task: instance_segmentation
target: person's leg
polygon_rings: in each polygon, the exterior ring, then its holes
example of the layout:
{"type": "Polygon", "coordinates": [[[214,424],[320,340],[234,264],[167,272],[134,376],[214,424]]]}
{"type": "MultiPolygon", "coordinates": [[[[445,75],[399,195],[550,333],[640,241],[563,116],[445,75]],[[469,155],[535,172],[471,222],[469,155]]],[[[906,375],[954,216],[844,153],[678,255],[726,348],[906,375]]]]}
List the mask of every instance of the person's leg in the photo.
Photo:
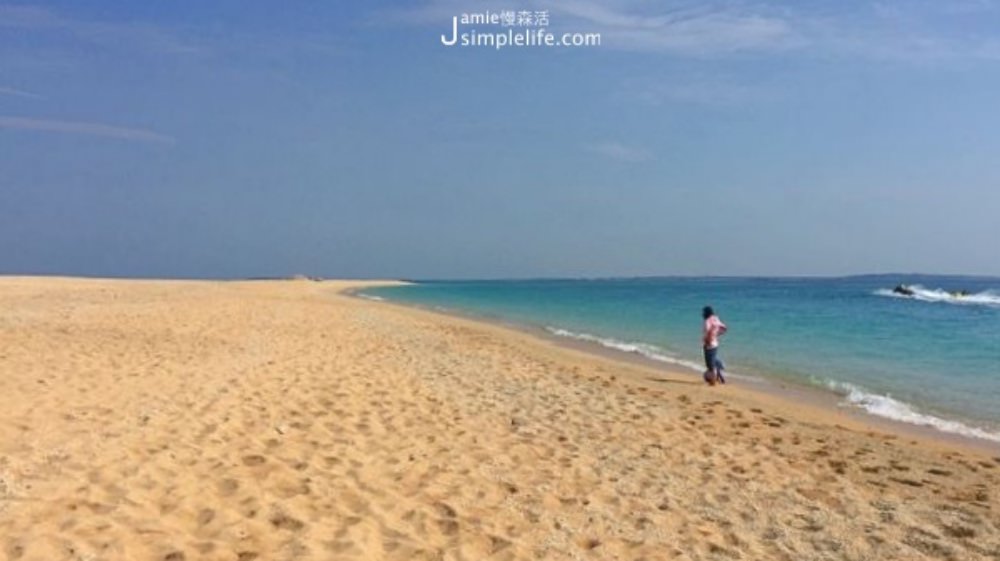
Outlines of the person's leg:
{"type": "Polygon", "coordinates": [[[723,361],[717,355],[717,348],[716,350],[716,355],[714,363],[716,378],[720,383],[725,384],[726,382],[723,373],[725,367],[723,361]]]}
{"type": "Polygon", "coordinates": [[[717,359],[716,354],[717,349],[712,349],[704,348],[704,358],[706,366],[706,371],[704,374],[704,378],[707,383],[714,386],[717,380],[717,371],[715,365],[717,359]]]}

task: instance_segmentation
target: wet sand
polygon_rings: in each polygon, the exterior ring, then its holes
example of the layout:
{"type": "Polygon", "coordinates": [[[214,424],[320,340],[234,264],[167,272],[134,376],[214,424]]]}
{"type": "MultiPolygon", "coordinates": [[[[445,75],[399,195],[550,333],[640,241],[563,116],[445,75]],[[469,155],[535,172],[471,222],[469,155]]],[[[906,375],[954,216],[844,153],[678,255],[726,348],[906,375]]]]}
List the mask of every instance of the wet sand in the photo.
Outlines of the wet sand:
{"type": "Polygon", "coordinates": [[[689,375],[591,355],[502,327],[345,296],[355,282],[270,281],[228,282],[1,278],[0,285],[0,546],[7,559],[271,560],[276,559],[914,559],[1000,559],[1000,455],[949,441],[883,431],[854,416],[734,386],[708,388],[689,375]]]}

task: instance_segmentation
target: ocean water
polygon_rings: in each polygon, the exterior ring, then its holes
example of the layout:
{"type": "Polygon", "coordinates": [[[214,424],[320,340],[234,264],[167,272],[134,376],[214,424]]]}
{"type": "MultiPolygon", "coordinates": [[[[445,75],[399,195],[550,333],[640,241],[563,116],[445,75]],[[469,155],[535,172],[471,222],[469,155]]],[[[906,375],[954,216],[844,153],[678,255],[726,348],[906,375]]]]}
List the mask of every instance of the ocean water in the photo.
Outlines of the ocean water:
{"type": "Polygon", "coordinates": [[[701,307],[711,304],[729,327],[721,352],[731,375],[760,377],[819,387],[838,394],[844,407],[858,407],[876,415],[1000,443],[1000,279],[976,277],[877,275],[840,278],[655,278],[624,279],[492,281],[427,281],[407,286],[366,289],[362,295],[457,311],[546,329],[554,335],[588,341],[690,369],[693,375],[701,373],[701,307]],[[890,290],[900,282],[914,286],[914,295],[905,298],[890,290]],[[955,296],[952,292],[966,290],[969,295],[955,296]]]}

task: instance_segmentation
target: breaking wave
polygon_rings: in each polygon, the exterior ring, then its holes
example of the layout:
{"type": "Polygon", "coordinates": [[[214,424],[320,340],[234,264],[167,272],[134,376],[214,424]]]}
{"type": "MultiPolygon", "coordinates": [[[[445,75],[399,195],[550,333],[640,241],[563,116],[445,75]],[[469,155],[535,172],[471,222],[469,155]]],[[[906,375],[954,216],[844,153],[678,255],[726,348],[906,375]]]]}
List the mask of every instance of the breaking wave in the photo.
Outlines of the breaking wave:
{"type": "MultiPolygon", "coordinates": [[[[827,387],[843,397],[847,405],[857,407],[872,415],[910,424],[929,427],[947,433],[996,442],[1000,442],[1000,432],[992,432],[986,429],[968,425],[958,421],[943,418],[921,412],[911,405],[888,396],[873,393],[851,384],[840,382],[827,382],[827,387]]],[[[681,366],[696,372],[701,372],[704,367],[700,364],[672,356],[663,349],[654,345],[627,341],[570,331],[565,329],[547,326],[546,331],[553,335],[596,344],[606,348],[639,355],[657,361],[681,366]]]]}
{"type": "Polygon", "coordinates": [[[970,426],[958,421],[946,419],[918,411],[914,406],[895,399],[887,395],[881,395],[869,392],[854,385],[841,382],[830,382],[826,385],[834,391],[843,396],[847,404],[858,407],[873,415],[901,422],[933,428],[943,432],[996,442],[1000,442],[1000,433],[991,431],[978,427],[970,426]]]}
{"type": "Polygon", "coordinates": [[[555,327],[546,326],[545,330],[554,335],[597,344],[609,348],[624,352],[636,354],[657,361],[681,366],[700,373],[704,370],[703,366],[697,363],[672,356],[660,347],[644,343],[631,342],[597,336],[586,333],[579,333],[555,327]]]}

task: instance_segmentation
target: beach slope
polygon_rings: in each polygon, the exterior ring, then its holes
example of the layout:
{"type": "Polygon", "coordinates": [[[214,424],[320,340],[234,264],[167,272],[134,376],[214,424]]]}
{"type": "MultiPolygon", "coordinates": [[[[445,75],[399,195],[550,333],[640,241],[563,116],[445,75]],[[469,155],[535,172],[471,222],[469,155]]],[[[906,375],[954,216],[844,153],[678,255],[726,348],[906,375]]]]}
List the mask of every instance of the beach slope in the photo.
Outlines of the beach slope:
{"type": "Polygon", "coordinates": [[[691,377],[586,354],[503,328],[343,295],[358,283],[329,281],[128,281],[0,277],[0,550],[10,560],[267,560],[388,559],[411,560],[551,559],[1000,560],[1000,454],[873,430],[847,415],[819,411],[735,387],[707,388],[691,377]]]}

